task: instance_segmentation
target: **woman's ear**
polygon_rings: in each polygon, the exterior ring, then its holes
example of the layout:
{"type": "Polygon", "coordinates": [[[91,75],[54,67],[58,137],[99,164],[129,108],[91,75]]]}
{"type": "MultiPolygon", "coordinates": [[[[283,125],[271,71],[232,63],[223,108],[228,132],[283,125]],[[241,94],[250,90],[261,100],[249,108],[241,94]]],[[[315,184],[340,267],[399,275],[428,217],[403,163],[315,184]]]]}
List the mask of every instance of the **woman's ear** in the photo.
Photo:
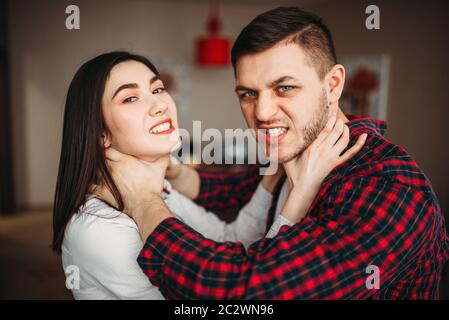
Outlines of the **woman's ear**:
{"type": "Polygon", "coordinates": [[[110,139],[109,134],[104,133],[103,135],[102,133],[102,139],[103,145],[105,149],[109,148],[111,146],[111,142],[110,139]]]}
{"type": "Polygon", "coordinates": [[[335,64],[326,76],[326,81],[328,88],[328,101],[330,104],[334,104],[338,102],[338,101],[341,96],[343,90],[345,79],[345,71],[344,67],[340,64],[335,64]]]}

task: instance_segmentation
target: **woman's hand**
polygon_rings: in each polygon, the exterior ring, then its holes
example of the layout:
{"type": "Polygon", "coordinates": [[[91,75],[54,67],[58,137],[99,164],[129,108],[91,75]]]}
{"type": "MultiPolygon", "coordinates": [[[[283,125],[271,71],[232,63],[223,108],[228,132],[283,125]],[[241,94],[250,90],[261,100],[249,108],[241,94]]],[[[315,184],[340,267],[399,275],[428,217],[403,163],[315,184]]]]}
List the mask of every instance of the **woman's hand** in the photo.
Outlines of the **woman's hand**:
{"type": "MultiPolygon", "coordinates": [[[[169,159],[168,156],[153,162],[149,162],[141,160],[129,155],[126,155],[110,147],[106,151],[107,164],[114,181],[122,196],[125,207],[125,212],[132,217],[132,214],[136,208],[146,201],[147,196],[152,195],[160,196],[164,183],[164,178],[169,159]]],[[[117,206],[113,197],[110,191],[105,185],[100,186],[95,186],[93,192],[106,201],[117,206]]]]}
{"type": "Polygon", "coordinates": [[[200,178],[198,172],[193,168],[179,162],[176,158],[171,156],[169,164],[166,173],[165,177],[171,184],[173,188],[187,197],[193,200],[198,196],[200,189],[200,178]]]}
{"type": "Polygon", "coordinates": [[[277,172],[271,175],[264,175],[261,181],[262,186],[269,192],[273,194],[276,186],[280,179],[285,175],[285,171],[283,167],[284,166],[278,166],[278,168],[277,172]]]}
{"type": "Polygon", "coordinates": [[[349,127],[343,123],[341,119],[336,120],[336,112],[330,118],[325,127],[314,142],[297,158],[290,161],[283,165],[290,183],[291,189],[288,199],[282,211],[282,215],[293,223],[297,223],[304,217],[318,192],[322,182],[334,168],[351,158],[361,150],[366,140],[367,134],[362,134],[354,145],[344,153],[341,154],[348,145],[350,140],[349,127]]]}
{"type": "Polygon", "coordinates": [[[180,177],[183,167],[183,166],[174,156],[170,156],[170,160],[166,171],[165,178],[170,181],[173,180],[177,179],[180,177]]]}

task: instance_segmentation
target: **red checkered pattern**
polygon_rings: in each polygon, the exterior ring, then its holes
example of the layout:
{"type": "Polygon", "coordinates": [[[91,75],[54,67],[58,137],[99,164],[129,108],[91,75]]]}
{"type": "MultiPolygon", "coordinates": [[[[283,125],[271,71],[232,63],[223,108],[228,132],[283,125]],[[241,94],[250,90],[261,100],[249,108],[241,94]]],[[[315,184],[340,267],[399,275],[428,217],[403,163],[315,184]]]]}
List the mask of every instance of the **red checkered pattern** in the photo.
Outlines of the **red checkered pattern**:
{"type": "MultiPolygon", "coordinates": [[[[429,181],[417,165],[405,151],[384,138],[385,122],[368,119],[351,119],[350,124],[352,145],[361,133],[369,133],[364,147],[355,157],[336,168],[325,180],[307,215],[300,223],[290,227],[284,226],[274,239],[263,239],[253,244],[247,251],[240,243],[219,243],[206,239],[176,218],[169,218],[163,221],[149,237],[138,258],[138,262],[153,284],[159,287],[165,297],[178,299],[434,299],[438,297],[439,285],[443,265],[449,256],[449,242],[440,208],[429,181]],[[371,265],[378,266],[380,289],[367,287],[371,274],[366,269],[371,265]]],[[[237,210],[251,197],[260,178],[255,170],[250,170],[246,175],[218,174],[201,174],[201,194],[197,201],[208,209],[216,211],[233,205],[237,210]]]]}

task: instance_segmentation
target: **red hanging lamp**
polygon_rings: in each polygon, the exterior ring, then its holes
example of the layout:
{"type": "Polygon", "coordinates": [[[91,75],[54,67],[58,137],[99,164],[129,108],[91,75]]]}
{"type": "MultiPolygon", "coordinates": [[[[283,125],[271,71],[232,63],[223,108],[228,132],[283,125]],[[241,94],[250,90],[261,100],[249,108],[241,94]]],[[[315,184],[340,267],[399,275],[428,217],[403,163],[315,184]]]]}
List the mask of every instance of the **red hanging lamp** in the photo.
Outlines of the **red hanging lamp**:
{"type": "Polygon", "coordinates": [[[230,48],[230,42],[228,38],[219,35],[222,26],[219,14],[218,5],[211,5],[207,22],[206,22],[208,34],[206,37],[201,37],[196,40],[196,61],[199,66],[226,66],[229,64],[230,48]]]}

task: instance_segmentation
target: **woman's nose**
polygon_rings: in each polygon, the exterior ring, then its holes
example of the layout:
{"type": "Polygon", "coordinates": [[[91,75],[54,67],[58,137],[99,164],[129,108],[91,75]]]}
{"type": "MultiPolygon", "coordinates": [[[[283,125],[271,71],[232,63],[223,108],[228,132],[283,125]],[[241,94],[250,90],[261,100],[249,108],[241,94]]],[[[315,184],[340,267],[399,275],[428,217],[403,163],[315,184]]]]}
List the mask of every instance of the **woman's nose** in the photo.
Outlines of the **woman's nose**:
{"type": "Polygon", "coordinates": [[[151,116],[155,117],[164,115],[167,109],[168,108],[166,103],[160,99],[158,99],[156,98],[152,103],[151,108],[150,106],[149,112],[150,116],[151,116]]]}

